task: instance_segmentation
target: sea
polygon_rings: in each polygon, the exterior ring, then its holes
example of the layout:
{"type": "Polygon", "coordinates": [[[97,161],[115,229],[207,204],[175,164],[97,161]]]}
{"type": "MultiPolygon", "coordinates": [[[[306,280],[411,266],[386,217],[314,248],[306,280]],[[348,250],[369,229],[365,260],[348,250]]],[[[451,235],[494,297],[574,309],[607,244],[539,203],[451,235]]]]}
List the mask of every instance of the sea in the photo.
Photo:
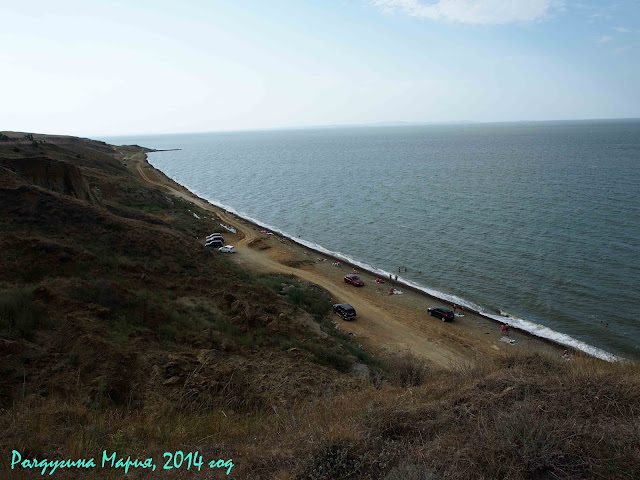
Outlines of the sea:
{"type": "Polygon", "coordinates": [[[343,259],[384,276],[399,274],[399,280],[442,299],[452,301],[537,335],[609,360],[640,358],[640,120],[583,121],[338,127],[116,137],[98,138],[111,144],[135,144],[155,149],[180,149],[148,154],[150,164],[212,203],[317,250],[343,259]]]}

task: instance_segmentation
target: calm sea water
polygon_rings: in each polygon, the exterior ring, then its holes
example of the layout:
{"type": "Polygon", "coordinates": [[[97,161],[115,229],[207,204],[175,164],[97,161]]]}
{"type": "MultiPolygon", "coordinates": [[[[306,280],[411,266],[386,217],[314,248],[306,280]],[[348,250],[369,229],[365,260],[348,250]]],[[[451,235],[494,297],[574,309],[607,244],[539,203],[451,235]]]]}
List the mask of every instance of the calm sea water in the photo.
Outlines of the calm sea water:
{"type": "Polygon", "coordinates": [[[585,121],[470,125],[340,128],[101,138],[113,144],[135,144],[158,149],[177,148],[181,151],[150,153],[149,162],[201,196],[313,246],[342,255],[387,275],[401,265],[409,269],[399,277],[432,293],[474,307],[499,319],[509,314],[511,324],[602,356],[607,352],[640,359],[640,121],[585,121]]]}

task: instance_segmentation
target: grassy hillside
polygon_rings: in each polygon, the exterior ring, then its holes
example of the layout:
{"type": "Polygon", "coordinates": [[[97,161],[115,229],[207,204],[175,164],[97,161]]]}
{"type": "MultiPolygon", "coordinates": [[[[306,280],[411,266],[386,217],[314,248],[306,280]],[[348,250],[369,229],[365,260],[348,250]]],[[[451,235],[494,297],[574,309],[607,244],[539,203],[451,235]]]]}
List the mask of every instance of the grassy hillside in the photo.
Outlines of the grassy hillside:
{"type": "MultiPolygon", "coordinates": [[[[640,373],[636,364],[608,364],[580,356],[571,362],[544,356],[511,356],[481,365],[455,365],[444,371],[409,358],[381,358],[368,354],[327,320],[331,300],[324,290],[288,277],[255,275],[203,246],[202,237],[217,229],[219,219],[193,205],[143,184],[120,160],[141,147],[114,147],[91,140],[4,132],[0,138],[0,424],[0,469],[11,478],[37,478],[41,470],[11,468],[12,450],[18,450],[23,458],[54,459],[100,458],[104,449],[137,458],[154,457],[158,470],[131,469],[130,477],[223,478],[223,469],[163,469],[163,452],[198,452],[207,460],[233,458],[232,478],[382,478],[389,479],[492,478],[640,478],[640,373]]],[[[122,478],[123,471],[99,467],[87,470],[57,470],[57,478],[122,478]]]]}

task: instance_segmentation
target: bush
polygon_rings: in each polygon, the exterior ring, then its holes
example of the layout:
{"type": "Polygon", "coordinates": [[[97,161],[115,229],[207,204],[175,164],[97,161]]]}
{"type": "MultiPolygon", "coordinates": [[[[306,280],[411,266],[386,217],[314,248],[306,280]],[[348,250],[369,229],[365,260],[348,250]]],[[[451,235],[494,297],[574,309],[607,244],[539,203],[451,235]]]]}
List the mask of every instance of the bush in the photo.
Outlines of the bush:
{"type": "Polygon", "coordinates": [[[12,338],[21,338],[32,341],[36,331],[47,324],[39,307],[35,302],[32,290],[21,288],[8,291],[0,294],[0,336],[12,338]]]}
{"type": "Polygon", "coordinates": [[[393,383],[403,387],[415,387],[421,385],[429,375],[430,371],[426,363],[422,360],[410,354],[405,354],[395,357],[389,362],[389,366],[393,383]]]}
{"type": "Polygon", "coordinates": [[[429,468],[423,465],[407,463],[405,462],[391,469],[387,475],[386,475],[384,480],[437,480],[439,477],[429,468]]]}
{"type": "Polygon", "coordinates": [[[173,324],[166,323],[159,326],[157,330],[158,330],[158,335],[160,339],[171,342],[175,341],[177,330],[173,324]]]}
{"type": "Polygon", "coordinates": [[[306,341],[294,341],[294,345],[299,348],[304,349],[313,354],[312,359],[315,362],[321,365],[333,368],[343,373],[349,372],[353,365],[351,358],[347,355],[336,352],[331,349],[309,339],[306,341]]]}
{"type": "Polygon", "coordinates": [[[258,278],[258,282],[275,293],[280,293],[284,284],[289,285],[293,285],[298,283],[294,278],[289,276],[275,275],[263,275],[258,278]]]}
{"type": "Polygon", "coordinates": [[[327,349],[323,349],[314,355],[313,359],[315,362],[328,367],[333,368],[343,373],[348,373],[351,369],[353,364],[351,360],[347,357],[339,354],[327,349]]]}
{"type": "Polygon", "coordinates": [[[361,362],[372,369],[377,370],[386,368],[386,366],[380,358],[369,353],[354,341],[354,339],[339,329],[327,318],[322,316],[317,315],[313,318],[320,324],[322,330],[326,333],[330,335],[338,341],[340,345],[361,362]]]}
{"type": "Polygon", "coordinates": [[[331,298],[329,293],[317,285],[304,283],[299,281],[292,277],[277,275],[263,275],[258,278],[259,283],[276,293],[283,296],[287,302],[300,308],[314,316],[325,316],[331,307],[331,298]]]}

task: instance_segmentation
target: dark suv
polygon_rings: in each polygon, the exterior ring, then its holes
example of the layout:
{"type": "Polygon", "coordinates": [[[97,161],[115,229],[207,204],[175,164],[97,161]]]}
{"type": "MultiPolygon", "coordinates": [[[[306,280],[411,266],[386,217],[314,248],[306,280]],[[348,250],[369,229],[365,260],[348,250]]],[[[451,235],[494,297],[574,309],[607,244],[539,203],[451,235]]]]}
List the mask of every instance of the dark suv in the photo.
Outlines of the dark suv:
{"type": "Polygon", "coordinates": [[[224,244],[222,238],[216,237],[214,238],[206,241],[205,243],[205,247],[217,247],[215,248],[222,247],[224,244]]]}
{"type": "Polygon", "coordinates": [[[453,321],[455,316],[454,317],[454,313],[451,309],[444,307],[431,307],[427,309],[430,316],[434,316],[438,318],[442,319],[443,322],[449,321],[453,321]]]}
{"type": "Polygon", "coordinates": [[[356,317],[356,310],[350,305],[345,303],[343,304],[333,304],[333,312],[340,316],[346,321],[354,320],[356,317]]]}

